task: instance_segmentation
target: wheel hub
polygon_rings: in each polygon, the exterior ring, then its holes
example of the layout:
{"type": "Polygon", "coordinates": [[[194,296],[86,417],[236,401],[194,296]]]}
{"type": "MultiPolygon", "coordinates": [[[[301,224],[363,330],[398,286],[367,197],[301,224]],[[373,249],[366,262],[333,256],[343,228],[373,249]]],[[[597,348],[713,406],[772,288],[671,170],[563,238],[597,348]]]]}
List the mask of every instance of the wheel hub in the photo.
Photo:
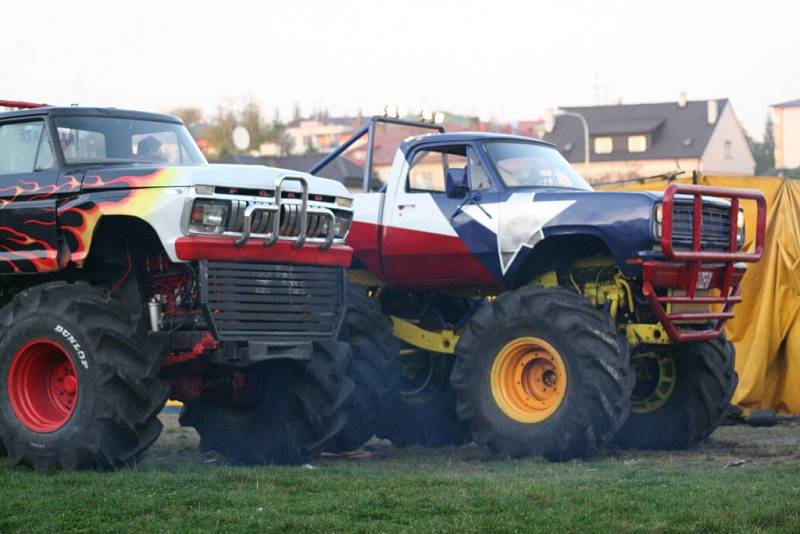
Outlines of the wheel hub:
{"type": "Polygon", "coordinates": [[[552,370],[548,370],[544,372],[542,379],[546,387],[554,387],[557,382],[557,374],[552,370]]]}
{"type": "Polygon", "coordinates": [[[636,383],[632,395],[632,412],[637,413],[648,413],[656,410],[665,404],[674,391],[676,380],[676,369],[674,359],[670,354],[664,351],[650,350],[633,355],[632,362],[636,377],[636,383]]]}
{"type": "Polygon", "coordinates": [[[78,399],[79,385],[76,367],[64,348],[51,339],[40,338],[29,341],[19,349],[12,360],[9,370],[7,387],[9,399],[12,409],[20,422],[32,431],[42,433],[54,432],[66,424],[74,411],[78,399]]]}
{"type": "Polygon", "coordinates": [[[441,393],[441,391],[449,386],[449,373],[450,369],[448,357],[424,351],[412,350],[400,352],[403,365],[403,373],[401,378],[400,393],[405,402],[415,404],[423,404],[441,393]]]}
{"type": "Polygon", "coordinates": [[[524,423],[534,423],[543,421],[552,415],[560,405],[566,393],[567,374],[565,365],[560,355],[553,346],[541,339],[532,337],[522,337],[511,341],[499,351],[495,358],[491,371],[492,391],[495,401],[500,409],[513,420],[524,423]]]}

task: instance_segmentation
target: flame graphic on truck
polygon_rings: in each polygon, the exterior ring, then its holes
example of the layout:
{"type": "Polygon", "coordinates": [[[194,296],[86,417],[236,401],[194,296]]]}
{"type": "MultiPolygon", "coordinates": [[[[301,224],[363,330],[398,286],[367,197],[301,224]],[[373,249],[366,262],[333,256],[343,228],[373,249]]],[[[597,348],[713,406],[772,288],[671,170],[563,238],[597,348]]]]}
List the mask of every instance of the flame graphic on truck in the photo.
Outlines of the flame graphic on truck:
{"type": "Polygon", "coordinates": [[[157,201],[159,196],[151,194],[153,189],[172,185],[179,169],[163,168],[140,175],[131,174],[129,170],[118,175],[87,174],[81,182],[76,176],[64,175],[58,184],[42,185],[34,181],[20,180],[14,185],[0,188],[0,220],[3,216],[2,209],[16,209],[15,202],[24,210],[25,219],[11,227],[0,224],[0,272],[20,273],[53,272],[65,267],[68,261],[81,262],[88,256],[94,231],[103,215],[145,216],[157,201]]]}

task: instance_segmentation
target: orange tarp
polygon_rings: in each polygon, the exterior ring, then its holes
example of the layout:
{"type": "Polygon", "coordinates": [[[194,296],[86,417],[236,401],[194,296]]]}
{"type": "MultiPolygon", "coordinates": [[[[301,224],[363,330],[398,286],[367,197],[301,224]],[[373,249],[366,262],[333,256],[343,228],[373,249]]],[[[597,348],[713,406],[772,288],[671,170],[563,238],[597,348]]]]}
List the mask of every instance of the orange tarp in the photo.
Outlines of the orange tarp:
{"type": "MultiPolygon", "coordinates": [[[[800,302],[800,181],[773,177],[700,176],[698,180],[699,185],[758,189],[766,196],[768,207],[766,245],[763,259],[755,264],[750,264],[741,286],[743,302],[735,307],[735,317],[726,324],[727,337],[736,345],[736,368],[739,375],[739,385],[732,401],[747,410],[771,408],[783,413],[800,414],[800,302]]],[[[596,187],[603,189],[632,190],[662,190],[668,185],[666,181],[596,187]]],[[[742,206],[745,210],[747,235],[746,244],[752,245],[755,227],[755,203],[745,201],[742,206]]],[[[679,183],[687,183],[691,179],[680,179],[679,183]]]]}

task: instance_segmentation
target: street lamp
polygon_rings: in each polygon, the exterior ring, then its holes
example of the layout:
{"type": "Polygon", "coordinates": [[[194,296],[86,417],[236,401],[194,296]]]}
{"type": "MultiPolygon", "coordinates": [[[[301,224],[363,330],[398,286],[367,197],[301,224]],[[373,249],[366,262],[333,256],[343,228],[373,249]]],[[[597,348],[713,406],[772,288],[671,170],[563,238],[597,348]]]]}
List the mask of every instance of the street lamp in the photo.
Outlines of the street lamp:
{"type": "Polygon", "coordinates": [[[554,112],[551,108],[547,110],[546,122],[547,130],[552,131],[555,126],[555,119],[559,116],[569,116],[578,118],[581,122],[584,132],[584,162],[589,165],[590,161],[589,132],[588,124],[584,116],[579,113],[557,108],[554,112]]]}

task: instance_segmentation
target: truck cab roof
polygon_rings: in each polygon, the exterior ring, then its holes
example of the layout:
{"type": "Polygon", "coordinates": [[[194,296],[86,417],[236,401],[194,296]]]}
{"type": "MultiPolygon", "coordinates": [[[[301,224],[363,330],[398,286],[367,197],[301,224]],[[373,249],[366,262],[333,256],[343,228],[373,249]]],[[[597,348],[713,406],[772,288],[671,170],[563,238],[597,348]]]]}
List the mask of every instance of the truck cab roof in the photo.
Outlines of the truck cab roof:
{"type": "Polygon", "coordinates": [[[507,134],[503,134],[488,132],[480,132],[465,131],[461,132],[436,133],[417,135],[408,138],[401,144],[401,148],[404,152],[422,142],[451,143],[467,143],[477,141],[499,140],[504,141],[530,142],[553,148],[557,148],[554,144],[536,138],[507,134]]]}
{"type": "Polygon", "coordinates": [[[65,107],[56,107],[44,106],[40,107],[4,112],[0,112],[0,120],[7,119],[34,117],[44,117],[48,116],[55,117],[79,116],[86,117],[108,117],[155,121],[182,124],[180,119],[171,115],[114,108],[88,107],[73,106],[65,107]]]}

